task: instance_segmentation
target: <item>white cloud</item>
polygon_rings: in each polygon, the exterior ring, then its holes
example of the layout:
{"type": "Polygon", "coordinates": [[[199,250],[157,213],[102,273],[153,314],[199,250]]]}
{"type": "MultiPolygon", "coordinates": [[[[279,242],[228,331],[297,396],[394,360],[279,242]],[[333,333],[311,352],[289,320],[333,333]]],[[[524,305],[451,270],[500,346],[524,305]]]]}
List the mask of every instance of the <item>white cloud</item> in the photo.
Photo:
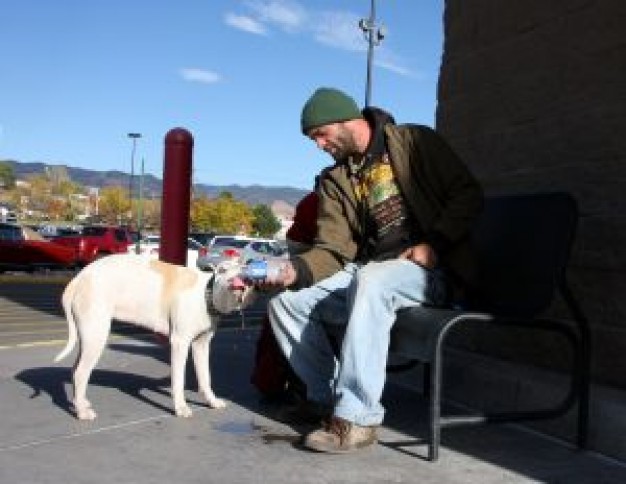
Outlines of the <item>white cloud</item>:
{"type": "Polygon", "coordinates": [[[406,61],[399,56],[387,49],[382,44],[374,49],[374,64],[379,67],[402,76],[420,79],[424,79],[424,74],[415,72],[408,66],[406,61]]]}
{"type": "Polygon", "coordinates": [[[366,50],[367,46],[363,33],[358,26],[360,17],[355,14],[348,12],[323,12],[318,15],[315,22],[311,27],[315,40],[323,44],[349,51],[362,51],[366,50]]]}
{"type": "Polygon", "coordinates": [[[306,9],[296,2],[285,0],[251,0],[245,3],[250,9],[254,11],[260,22],[276,26],[284,31],[293,32],[300,30],[306,22],[307,18],[306,9]]]}
{"type": "MultiPolygon", "coordinates": [[[[332,48],[361,53],[366,52],[368,48],[368,42],[358,23],[364,16],[348,11],[315,11],[307,10],[303,5],[293,0],[247,0],[244,4],[252,14],[248,16],[241,16],[230,13],[224,18],[227,24],[238,29],[258,34],[267,34],[272,27],[291,34],[299,34],[311,36],[315,41],[332,48]]],[[[375,47],[374,54],[374,63],[379,67],[402,76],[421,77],[411,70],[401,58],[387,49],[382,48],[382,44],[375,47]]]]}
{"type": "Polygon", "coordinates": [[[374,55],[374,64],[382,68],[403,76],[407,77],[411,77],[422,78],[422,75],[416,74],[407,67],[403,65],[395,63],[387,59],[376,59],[376,52],[374,55]]]}
{"type": "Polygon", "coordinates": [[[225,23],[230,26],[243,31],[254,34],[261,35],[266,35],[267,31],[263,24],[248,16],[236,15],[232,13],[228,13],[225,17],[225,23]]]}
{"type": "Polygon", "coordinates": [[[194,68],[183,68],[180,72],[181,76],[186,80],[192,82],[197,82],[207,84],[211,84],[219,82],[223,79],[219,74],[210,71],[194,68]]]}

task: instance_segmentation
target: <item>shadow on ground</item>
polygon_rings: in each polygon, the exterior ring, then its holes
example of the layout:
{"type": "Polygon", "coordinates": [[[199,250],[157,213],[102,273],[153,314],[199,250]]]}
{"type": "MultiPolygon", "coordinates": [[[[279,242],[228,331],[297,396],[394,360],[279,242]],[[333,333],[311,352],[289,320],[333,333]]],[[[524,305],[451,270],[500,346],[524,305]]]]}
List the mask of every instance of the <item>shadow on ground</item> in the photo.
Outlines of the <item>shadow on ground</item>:
{"type": "MultiPolygon", "coordinates": [[[[475,469],[488,464],[517,474],[534,482],[609,483],[626,482],[626,469],[590,454],[573,450],[566,446],[512,426],[500,425],[446,429],[442,436],[442,457],[439,463],[433,464],[423,461],[427,451],[425,443],[427,406],[420,395],[401,386],[389,383],[385,389],[383,402],[387,410],[384,426],[380,433],[379,446],[407,456],[406,465],[432,466],[433,475],[446,466],[475,469]]],[[[258,330],[230,330],[218,331],[213,343],[211,353],[212,382],[215,393],[248,411],[239,413],[235,419],[214,424],[217,430],[233,433],[242,432],[254,433],[256,424],[270,429],[259,438],[281,440],[297,448],[298,439],[278,425],[272,425],[277,406],[263,402],[250,381],[258,330]]],[[[106,351],[114,353],[106,360],[110,364],[128,360],[134,365],[115,369],[95,369],[90,380],[91,389],[114,388],[143,404],[172,415],[172,406],[169,387],[170,379],[167,373],[169,357],[167,347],[129,339],[111,344],[106,351]],[[161,376],[155,377],[144,373],[155,372],[161,376]],[[149,398],[148,394],[154,395],[159,401],[149,398]]],[[[31,399],[47,394],[54,404],[68,413],[73,414],[65,389],[71,381],[71,367],[46,366],[24,370],[16,374],[15,378],[32,389],[31,399]]],[[[192,406],[207,407],[196,391],[196,380],[189,360],[187,370],[187,399],[192,406]]],[[[383,466],[388,454],[376,451],[371,458],[380,459],[383,466]]],[[[94,402],[96,408],[115,404],[114,400],[94,402]]],[[[293,427],[298,433],[310,430],[310,426],[293,427]]],[[[220,414],[215,413],[210,417],[220,420],[220,414]]],[[[457,482],[482,482],[475,479],[457,482]]]]}

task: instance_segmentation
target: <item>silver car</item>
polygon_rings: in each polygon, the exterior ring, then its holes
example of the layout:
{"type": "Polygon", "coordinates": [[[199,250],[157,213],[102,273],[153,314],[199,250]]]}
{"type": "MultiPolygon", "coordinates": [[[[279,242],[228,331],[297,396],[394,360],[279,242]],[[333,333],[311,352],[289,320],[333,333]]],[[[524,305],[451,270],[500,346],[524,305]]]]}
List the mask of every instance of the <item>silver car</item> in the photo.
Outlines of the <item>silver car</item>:
{"type": "Polygon", "coordinates": [[[236,259],[244,263],[254,260],[266,260],[279,258],[283,259],[287,257],[287,251],[279,243],[272,239],[268,239],[254,238],[242,236],[215,236],[209,245],[205,255],[198,257],[197,263],[197,267],[202,270],[213,270],[221,262],[228,259],[236,259]]]}
{"type": "MultiPolygon", "coordinates": [[[[160,235],[148,235],[139,241],[140,255],[146,256],[155,259],[159,259],[160,241],[160,235]]],[[[194,239],[188,236],[187,243],[187,256],[186,258],[188,267],[197,267],[197,259],[206,254],[206,248],[194,239]]],[[[128,253],[136,254],[136,244],[132,244],[127,248],[128,253]]]]}

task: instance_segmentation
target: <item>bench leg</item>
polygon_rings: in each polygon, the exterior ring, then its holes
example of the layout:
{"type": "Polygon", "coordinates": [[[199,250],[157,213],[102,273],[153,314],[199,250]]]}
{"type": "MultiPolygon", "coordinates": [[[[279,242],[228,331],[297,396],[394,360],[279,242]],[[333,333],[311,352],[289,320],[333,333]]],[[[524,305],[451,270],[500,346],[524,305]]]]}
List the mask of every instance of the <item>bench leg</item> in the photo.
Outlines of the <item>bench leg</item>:
{"type": "Polygon", "coordinates": [[[439,456],[439,450],[441,431],[441,424],[440,420],[441,414],[441,364],[438,357],[432,364],[427,364],[428,370],[427,372],[430,385],[429,388],[429,431],[428,460],[435,462],[439,456]]]}

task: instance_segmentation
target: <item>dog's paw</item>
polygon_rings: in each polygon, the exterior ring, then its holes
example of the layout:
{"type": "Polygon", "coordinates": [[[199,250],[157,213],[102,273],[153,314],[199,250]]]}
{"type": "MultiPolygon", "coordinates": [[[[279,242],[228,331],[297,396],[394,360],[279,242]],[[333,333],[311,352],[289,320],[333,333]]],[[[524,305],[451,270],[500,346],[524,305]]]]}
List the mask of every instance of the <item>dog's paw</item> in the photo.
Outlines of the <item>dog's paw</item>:
{"type": "Polygon", "coordinates": [[[91,421],[96,419],[97,415],[95,411],[90,407],[85,407],[87,408],[76,409],[76,414],[78,419],[80,420],[91,421]]]}
{"type": "Polygon", "coordinates": [[[193,413],[189,406],[185,405],[184,406],[180,406],[175,408],[175,413],[177,417],[189,418],[191,417],[193,413]]]}
{"type": "Polygon", "coordinates": [[[209,406],[214,409],[222,409],[227,407],[227,403],[225,400],[218,398],[213,398],[208,401],[209,406]]]}

